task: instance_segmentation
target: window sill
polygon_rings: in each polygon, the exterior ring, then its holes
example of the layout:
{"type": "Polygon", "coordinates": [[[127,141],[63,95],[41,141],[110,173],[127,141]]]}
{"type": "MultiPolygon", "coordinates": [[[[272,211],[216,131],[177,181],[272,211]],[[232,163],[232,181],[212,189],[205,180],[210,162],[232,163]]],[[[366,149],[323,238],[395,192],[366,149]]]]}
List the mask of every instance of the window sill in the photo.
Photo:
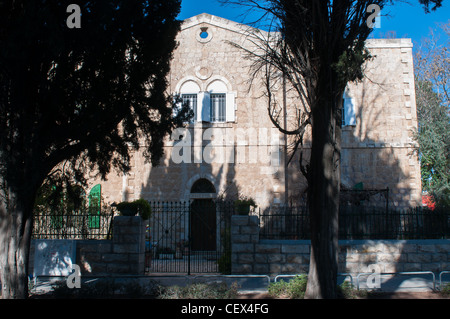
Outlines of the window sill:
{"type": "Polygon", "coordinates": [[[194,123],[191,123],[187,125],[187,128],[228,128],[232,128],[234,123],[236,122],[198,122],[194,123]]]}

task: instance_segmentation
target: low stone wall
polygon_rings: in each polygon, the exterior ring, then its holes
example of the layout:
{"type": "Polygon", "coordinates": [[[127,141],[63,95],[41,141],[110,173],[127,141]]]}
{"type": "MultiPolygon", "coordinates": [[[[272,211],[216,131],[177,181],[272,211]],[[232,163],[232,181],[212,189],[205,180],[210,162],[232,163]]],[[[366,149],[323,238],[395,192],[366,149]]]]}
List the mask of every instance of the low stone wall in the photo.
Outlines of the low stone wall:
{"type": "MultiPolygon", "coordinates": [[[[140,275],[144,273],[145,251],[145,224],[141,217],[116,216],[113,222],[113,240],[76,240],[76,264],[80,266],[82,275],[103,275],[126,274],[140,275]]],[[[34,259],[34,242],[32,241],[30,256],[30,266],[29,273],[33,273],[34,259]]]]}
{"type": "MultiPolygon", "coordinates": [[[[446,270],[450,270],[450,240],[341,240],[339,244],[338,269],[339,273],[357,273],[368,272],[368,266],[376,264],[381,272],[424,271],[432,271],[436,273],[446,270]]],[[[310,240],[259,240],[259,220],[257,216],[232,216],[231,228],[232,252],[232,274],[267,274],[271,275],[307,273],[309,269],[310,253],[310,240]]]]}

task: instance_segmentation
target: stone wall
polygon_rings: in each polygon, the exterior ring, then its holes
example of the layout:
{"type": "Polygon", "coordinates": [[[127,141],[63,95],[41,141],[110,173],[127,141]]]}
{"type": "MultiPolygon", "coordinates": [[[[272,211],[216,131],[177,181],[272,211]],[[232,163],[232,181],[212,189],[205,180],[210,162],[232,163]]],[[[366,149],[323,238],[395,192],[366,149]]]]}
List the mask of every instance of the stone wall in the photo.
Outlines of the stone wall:
{"type": "MultiPolygon", "coordinates": [[[[355,274],[369,271],[367,266],[376,264],[381,272],[428,271],[438,272],[450,269],[450,240],[339,240],[339,263],[338,272],[355,274]]],[[[259,220],[257,216],[232,216],[231,230],[232,234],[232,274],[263,274],[270,275],[307,273],[309,269],[310,253],[310,240],[259,240],[259,220]]]]}
{"type": "MultiPolygon", "coordinates": [[[[114,218],[113,227],[113,240],[76,240],[76,264],[80,266],[82,275],[104,275],[125,274],[140,275],[144,273],[145,243],[145,224],[141,217],[118,216],[114,218]]],[[[33,273],[34,259],[34,244],[32,240],[30,256],[30,273],[33,273]]]]}

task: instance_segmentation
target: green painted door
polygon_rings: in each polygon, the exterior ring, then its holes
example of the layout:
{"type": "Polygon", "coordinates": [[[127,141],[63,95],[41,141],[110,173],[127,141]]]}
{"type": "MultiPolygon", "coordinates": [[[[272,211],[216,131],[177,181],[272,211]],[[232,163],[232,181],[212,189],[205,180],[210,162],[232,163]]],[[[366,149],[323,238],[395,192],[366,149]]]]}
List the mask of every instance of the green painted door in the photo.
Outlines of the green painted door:
{"type": "Polygon", "coordinates": [[[100,223],[101,201],[101,185],[97,183],[91,190],[89,194],[89,227],[92,228],[100,228],[100,223]]]}

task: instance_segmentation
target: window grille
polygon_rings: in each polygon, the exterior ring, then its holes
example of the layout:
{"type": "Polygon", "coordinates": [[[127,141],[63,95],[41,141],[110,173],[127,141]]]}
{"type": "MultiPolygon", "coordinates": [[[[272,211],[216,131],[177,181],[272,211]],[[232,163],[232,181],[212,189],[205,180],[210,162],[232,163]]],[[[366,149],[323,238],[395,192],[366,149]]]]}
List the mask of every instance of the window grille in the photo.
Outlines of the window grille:
{"type": "Polygon", "coordinates": [[[211,94],[211,98],[210,113],[211,122],[225,122],[226,116],[226,94],[211,94]]]}
{"type": "Polygon", "coordinates": [[[196,121],[197,113],[197,94],[183,94],[182,97],[182,102],[183,104],[188,103],[190,107],[194,114],[195,115],[191,118],[190,123],[194,123],[196,121]]]}

